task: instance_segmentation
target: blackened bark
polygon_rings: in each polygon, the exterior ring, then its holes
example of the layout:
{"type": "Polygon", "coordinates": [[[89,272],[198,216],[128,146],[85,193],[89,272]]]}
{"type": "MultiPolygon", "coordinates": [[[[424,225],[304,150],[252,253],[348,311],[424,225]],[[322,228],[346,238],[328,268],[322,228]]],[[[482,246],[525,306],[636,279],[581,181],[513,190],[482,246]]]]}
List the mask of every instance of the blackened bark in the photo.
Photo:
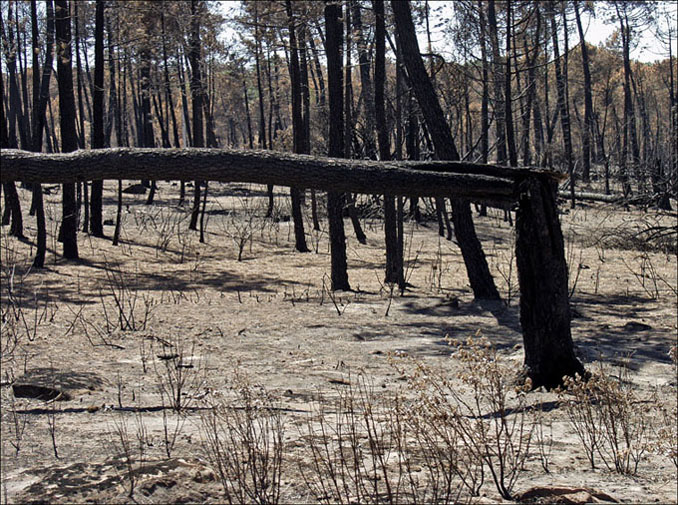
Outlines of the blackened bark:
{"type": "MultiPolygon", "coordinates": [[[[294,152],[298,154],[309,154],[304,152],[307,145],[302,113],[302,101],[301,78],[299,64],[297,39],[296,35],[295,18],[292,9],[291,0],[286,0],[285,4],[287,13],[290,44],[290,73],[292,89],[293,144],[294,152]]],[[[305,252],[310,251],[306,243],[301,205],[300,192],[298,188],[292,187],[290,189],[296,251],[305,252]]]]}
{"type": "MultiPolygon", "coordinates": [[[[7,147],[17,147],[16,129],[17,119],[20,124],[19,132],[22,140],[22,149],[27,147],[27,139],[22,127],[20,115],[21,107],[19,90],[16,73],[16,51],[13,45],[13,34],[12,29],[8,27],[8,44],[3,44],[9,80],[9,104],[8,113],[9,125],[7,139],[8,143],[7,147]]],[[[10,234],[19,237],[23,237],[23,223],[20,202],[14,181],[8,182],[3,185],[5,204],[5,210],[2,217],[2,226],[10,224],[10,234]]],[[[12,4],[8,5],[8,16],[11,17],[12,11],[12,4]]],[[[0,29],[2,20],[0,15],[0,29]]]]}
{"type": "Polygon", "coordinates": [[[506,68],[504,73],[505,81],[504,95],[505,117],[506,142],[508,153],[508,157],[510,166],[517,166],[518,163],[514,131],[512,106],[511,79],[512,75],[510,62],[512,30],[511,1],[506,0],[506,53],[505,57],[506,63],[506,68]]]}
{"type": "MultiPolygon", "coordinates": [[[[5,108],[4,104],[0,104],[0,147],[5,148],[9,148],[9,140],[7,124],[5,113],[5,108]]],[[[4,98],[4,81],[3,74],[4,73],[0,72],[0,96],[4,98]]],[[[0,57],[2,56],[0,53],[0,57]]]]}
{"type": "Polygon", "coordinates": [[[14,182],[3,183],[4,196],[6,208],[3,217],[2,224],[6,225],[11,223],[10,228],[10,235],[20,238],[24,238],[23,231],[23,223],[20,202],[16,186],[14,182]]]}
{"type": "MultiPolygon", "coordinates": [[[[409,196],[433,196],[448,195],[458,198],[499,203],[510,203],[516,200],[515,177],[534,173],[527,169],[518,169],[456,161],[383,162],[329,158],[268,151],[194,148],[175,149],[112,148],[108,149],[87,150],[66,154],[38,154],[8,149],[0,153],[1,164],[0,181],[5,182],[21,180],[28,182],[61,183],[101,179],[119,179],[188,180],[196,178],[213,181],[302,186],[317,189],[373,194],[376,187],[386,193],[409,196]]],[[[548,174],[559,180],[561,174],[548,174]]]]}
{"type": "MultiPolygon", "coordinates": [[[[119,96],[116,88],[115,79],[116,74],[121,74],[120,69],[120,64],[117,65],[118,71],[116,72],[116,59],[114,53],[114,39],[110,20],[107,21],[108,43],[109,69],[110,89],[109,100],[112,107],[109,108],[109,113],[115,122],[116,140],[118,146],[126,145],[127,143],[123,125],[121,106],[119,96]]],[[[118,246],[121,229],[122,207],[122,181],[118,178],[117,189],[117,201],[115,226],[111,245],[118,246]]],[[[126,95],[125,91],[124,78],[121,88],[122,88],[123,100],[126,95]]],[[[116,13],[116,21],[119,25],[119,18],[116,13]]]]}
{"type": "Polygon", "coordinates": [[[165,36],[165,22],[164,11],[161,15],[161,27],[163,39],[162,44],[163,69],[164,83],[164,90],[172,124],[173,137],[174,147],[180,147],[180,144],[178,131],[178,127],[174,105],[174,100],[169,75],[169,70],[165,36]]]}
{"type": "MultiPolygon", "coordinates": [[[[193,145],[193,141],[187,96],[186,87],[186,80],[184,76],[184,70],[183,59],[179,53],[176,58],[177,60],[177,74],[179,81],[181,96],[183,120],[183,127],[187,136],[184,140],[184,146],[193,145]]],[[[247,110],[249,119],[249,107],[247,110]]]]}
{"type": "Polygon", "coordinates": [[[257,85],[258,99],[259,121],[258,144],[261,149],[266,149],[266,127],[263,86],[261,75],[261,56],[259,30],[258,9],[256,1],[253,5],[254,9],[255,41],[255,65],[257,85]]]}
{"type": "Polygon", "coordinates": [[[478,5],[480,28],[480,38],[482,66],[481,122],[481,132],[480,147],[481,161],[487,164],[489,153],[489,76],[486,41],[487,33],[485,18],[485,9],[483,0],[478,0],[478,5]]]}
{"type": "MultiPolygon", "coordinates": [[[[193,137],[193,147],[204,147],[203,124],[203,87],[201,81],[201,56],[200,33],[200,0],[191,0],[191,28],[190,39],[189,60],[191,68],[191,75],[190,84],[192,103],[193,137]]],[[[194,180],[194,197],[189,229],[196,230],[199,216],[201,190],[200,192],[201,180],[194,180]]]]}
{"type": "MultiPolygon", "coordinates": [[[[375,88],[374,102],[378,143],[380,160],[385,161],[390,159],[390,145],[386,122],[385,105],[385,31],[384,4],[383,0],[373,0],[373,6],[376,20],[375,33],[375,76],[374,80],[375,88]]],[[[386,194],[384,198],[384,221],[386,256],[385,283],[398,283],[399,289],[404,290],[403,260],[400,254],[396,208],[394,196],[386,194]]]]}
{"type": "MultiPolygon", "coordinates": [[[[344,156],[352,160],[354,153],[360,158],[362,156],[357,144],[353,150],[352,141],[354,126],[353,110],[352,59],[352,23],[351,10],[347,4],[344,14],[344,20],[346,39],[344,54],[345,54],[344,77],[344,156]]],[[[351,203],[350,195],[347,203],[351,203]]]]}
{"type": "MultiPolygon", "coordinates": [[[[105,7],[104,0],[97,0],[95,15],[95,59],[93,101],[92,149],[105,148],[104,115],[104,31],[104,11],[105,7]]],[[[91,189],[90,212],[90,232],[96,237],[103,237],[102,206],[103,181],[93,181],[91,189]]]]}
{"type": "MultiPolygon", "coordinates": [[[[346,56],[344,88],[345,95],[344,102],[344,109],[345,113],[344,120],[344,157],[351,159],[360,152],[357,142],[355,148],[352,148],[352,141],[355,131],[355,121],[353,107],[352,64],[351,58],[352,50],[351,46],[353,25],[352,24],[351,9],[347,5],[344,16],[346,35],[346,45],[345,52],[346,56]]],[[[352,224],[358,241],[362,244],[366,244],[366,236],[362,229],[355,206],[355,197],[350,193],[345,195],[345,206],[352,224]]]]}
{"type": "Polygon", "coordinates": [[[85,149],[85,119],[83,98],[82,73],[82,68],[80,50],[79,19],[78,1],[75,1],[72,6],[74,11],[73,23],[74,31],[74,40],[76,60],[76,75],[78,118],[78,133],[79,149],[85,149]]]}
{"type": "Polygon", "coordinates": [[[302,100],[302,116],[303,138],[304,143],[302,153],[307,154],[311,154],[310,104],[309,71],[308,59],[306,46],[307,32],[305,25],[303,23],[299,26],[298,33],[298,46],[300,65],[300,84],[302,100]]]}
{"type": "Polygon", "coordinates": [[[582,148],[583,166],[582,179],[586,182],[590,181],[591,159],[591,139],[594,131],[593,118],[593,112],[592,89],[588,50],[586,43],[579,10],[579,2],[575,0],[574,5],[575,17],[580,41],[582,62],[582,66],[584,77],[584,104],[585,108],[584,115],[584,128],[582,128],[582,148]]]}
{"type": "Polygon", "coordinates": [[[319,88],[320,92],[318,102],[318,104],[321,108],[325,106],[325,83],[323,75],[317,48],[316,48],[313,35],[309,33],[309,37],[308,39],[311,50],[313,56],[313,60],[319,88]]]}
{"type": "MultiPolygon", "coordinates": [[[[397,32],[402,50],[403,59],[408,71],[410,81],[429,129],[438,159],[459,160],[459,155],[431,82],[426,72],[420,53],[408,2],[391,1],[396,23],[397,32]]],[[[481,244],[476,235],[469,203],[453,198],[452,202],[454,231],[463,256],[472,289],[476,298],[499,299],[499,295],[491,275],[481,244]]]]}
{"type": "Polygon", "coordinates": [[[531,379],[533,389],[541,386],[552,388],[562,384],[563,376],[586,375],[584,368],[575,355],[570,326],[571,316],[568,297],[567,267],[564,254],[564,243],[558,217],[555,189],[551,182],[531,176],[522,182],[516,221],[516,258],[521,295],[520,301],[521,321],[525,351],[525,367],[527,376],[531,379]]]}
{"type": "MultiPolygon", "coordinates": [[[[248,137],[247,137],[249,149],[254,149],[252,127],[250,110],[249,105],[249,99],[247,85],[246,81],[243,78],[243,93],[246,115],[246,121],[248,137]]],[[[267,217],[271,217],[268,214],[267,217]]]]}
{"type": "MultiPolygon", "coordinates": [[[[359,71],[361,83],[361,93],[362,99],[365,109],[365,128],[363,136],[363,142],[364,156],[370,159],[375,159],[376,155],[376,150],[374,134],[375,124],[375,103],[376,97],[372,90],[369,52],[363,29],[360,3],[356,0],[350,0],[353,24],[357,37],[357,46],[359,62],[359,71]]],[[[375,67],[375,81],[377,79],[375,67]]]]}
{"type": "Polygon", "coordinates": [[[631,193],[631,186],[629,181],[632,170],[636,170],[640,158],[637,135],[634,103],[632,97],[631,87],[632,71],[630,63],[630,29],[626,15],[624,5],[620,11],[620,6],[615,4],[615,8],[620,22],[620,31],[622,38],[622,47],[624,74],[624,156],[622,162],[624,193],[627,198],[631,193]],[[631,162],[632,168],[630,171],[627,164],[628,148],[628,143],[629,139],[631,143],[631,162]]]}
{"type": "MultiPolygon", "coordinates": [[[[406,141],[406,151],[409,160],[419,160],[420,156],[419,149],[419,130],[418,119],[414,107],[414,102],[411,91],[408,95],[408,115],[406,141]]],[[[420,223],[422,218],[418,203],[419,197],[412,197],[410,204],[410,210],[409,214],[414,218],[416,223],[420,223]]]]}
{"type": "MultiPolygon", "coordinates": [[[[46,0],[46,11],[47,15],[46,24],[45,58],[37,96],[37,102],[34,105],[34,116],[32,138],[32,150],[40,153],[42,146],[43,132],[45,123],[47,103],[49,99],[49,87],[52,70],[54,42],[54,14],[52,0],[46,0]]],[[[33,266],[37,268],[43,268],[46,254],[46,226],[42,188],[41,183],[34,183],[33,188],[33,204],[35,211],[37,226],[36,251],[33,266]]],[[[38,68],[35,59],[33,68],[38,68]]],[[[35,44],[38,37],[34,37],[35,44]]],[[[37,53],[34,47],[34,55],[37,53]]]]}
{"type": "Polygon", "coordinates": [[[31,146],[34,146],[33,137],[33,133],[37,127],[35,125],[38,111],[37,107],[39,102],[40,88],[40,72],[37,70],[40,68],[39,59],[40,50],[39,43],[39,35],[37,13],[37,0],[31,0],[30,6],[31,18],[31,32],[32,54],[32,113],[31,124],[32,128],[31,133],[31,146]]]}
{"type": "MultiPolygon", "coordinates": [[[[329,97],[329,157],[344,157],[343,125],[344,121],[343,106],[342,58],[341,54],[342,40],[341,7],[335,3],[326,3],[324,10],[326,29],[326,45],[329,97]]],[[[350,290],[347,271],[346,242],[343,221],[343,195],[334,191],[328,191],[328,213],[331,256],[331,290],[350,290]]]]}
{"type": "MultiPolygon", "coordinates": [[[[530,166],[532,162],[530,146],[530,122],[532,115],[532,110],[536,97],[536,63],[539,50],[539,42],[541,34],[541,17],[540,8],[535,10],[536,23],[533,42],[532,55],[528,55],[527,62],[528,66],[527,87],[527,101],[525,109],[523,113],[522,122],[523,137],[522,146],[522,158],[524,166],[530,166]]],[[[539,140],[535,131],[535,147],[537,148],[539,140]]],[[[525,45],[527,48],[527,37],[525,34],[525,45]]]]}
{"type": "Polygon", "coordinates": [[[502,88],[502,84],[505,80],[500,54],[497,22],[495,4],[495,0],[490,0],[488,4],[488,28],[490,37],[493,67],[494,95],[494,106],[496,135],[497,163],[501,164],[505,164],[508,160],[506,148],[506,123],[505,112],[506,110],[504,92],[502,88]]]}
{"type": "MultiPolygon", "coordinates": [[[[567,163],[567,168],[570,180],[571,207],[575,208],[575,183],[574,168],[572,158],[572,147],[569,108],[569,102],[567,94],[567,70],[565,65],[561,70],[561,61],[555,16],[555,11],[552,11],[551,24],[552,37],[554,48],[556,83],[557,87],[558,107],[560,115],[565,151],[565,156],[567,163]]],[[[563,12],[564,33],[567,33],[567,28],[565,22],[565,13],[563,12]]],[[[564,53],[567,54],[567,46],[564,53]]]]}
{"type": "MultiPolygon", "coordinates": [[[[66,153],[78,150],[78,141],[76,131],[76,108],[74,94],[72,69],[71,32],[71,20],[68,0],[55,0],[55,25],[57,49],[57,70],[59,94],[59,109],[62,152],[66,153]]],[[[62,219],[60,235],[63,242],[64,257],[68,259],[78,259],[77,230],[77,208],[75,194],[75,184],[68,183],[63,185],[62,202],[62,219]]]]}

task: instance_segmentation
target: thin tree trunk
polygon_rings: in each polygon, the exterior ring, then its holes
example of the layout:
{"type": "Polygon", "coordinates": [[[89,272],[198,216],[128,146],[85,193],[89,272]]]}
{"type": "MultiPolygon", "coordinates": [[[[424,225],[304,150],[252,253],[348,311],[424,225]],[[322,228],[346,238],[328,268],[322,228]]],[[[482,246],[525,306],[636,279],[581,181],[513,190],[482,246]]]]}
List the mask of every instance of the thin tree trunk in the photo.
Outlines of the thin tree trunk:
{"type": "Polygon", "coordinates": [[[489,30],[493,65],[494,97],[494,106],[496,135],[497,163],[505,165],[508,160],[506,145],[506,107],[504,93],[502,86],[505,80],[499,49],[498,29],[495,6],[495,0],[489,0],[488,7],[488,26],[489,30]]]}
{"type": "MultiPolygon", "coordinates": [[[[68,0],[55,0],[55,25],[57,48],[57,68],[59,95],[59,106],[62,152],[66,153],[78,150],[78,141],[76,133],[76,110],[73,86],[72,68],[71,33],[71,20],[68,0]]],[[[63,244],[64,258],[69,259],[78,259],[77,228],[77,210],[75,195],[75,185],[71,183],[63,184],[62,193],[62,219],[60,233],[63,244]]]]}
{"type": "MultiPolygon", "coordinates": [[[[97,0],[95,15],[95,59],[93,100],[92,149],[105,148],[104,113],[104,26],[105,22],[104,15],[105,5],[104,0],[97,0]]],[[[103,193],[103,181],[93,181],[91,192],[91,233],[96,237],[103,237],[102,201],[103,193]]],[[[114,74],[108,78],[114,79],[114,74]]]]}
{"type": "Polygon", "coordinates": [[[511,47],[512,29],[511,0],[506,0],[506,53],[505,57],[506,63],[506,69],[504,73],[504,84],[505,126],[506,142],[508,153],[508,159],[510,166],[517,166],[518,163],[517,156],[513,120],[511,85],[511,47]]]}
{"type": "MultiPolygon", "coordinates": [[[[458,152],[431,82],[427,74],[420,54],[408,2],[392,1],[392,7],[396,23],[396,29],[402,50],[403,58],[409,74],[409,79],[428,125],[438,159],[459,160],[458,152]]],[[[480,242],[477,237],[473,223],[469,202],[453,199],[452,204],[453,209],[454,231],[464,259],[472,289],[476,298],[500,299],[492,278],[480,242]]]]}
{"type": "Polygon", "coordinates": [[[85,148],[85,120],[83,100],[82,81],[82,69],[80,51],[79,20],[79,11],[78,6],[79,2],[76,1],[73,3],[74,15],[72,22],[74,27],[74,35],[76,62],[76,77],[78,104],[78,141],[80,150],[85,148]]]}
{"type": "MultiPolygon", "coordinates": [[[[54,39],[54,14],[51,0],[45,0],[47,15],[45,45],[45,59],[41,75],[35,70],[33,86],[39,85],[33,94],[34,103],[33,108],[34,115],[32,123],[33,128],[32,137],[32,150],[40,153],[42,146],[43,132],[45,123],[47,103],[49,99],[49,86],[52,70],[54,39]]],[[[32,183],[33,198],[37,227],[36,245],[37,249],[33,264],[34,268],[43,268],[46,254],[46,225],[42,187],[40,183],[32,183]]],[[[31,7],[33,42],[33,70],[39,68],[38,58],[39,47],[36,0],[31,0],[31,7]]],[[[1,122],[4,126],[4,116],[1,122]]]]}
{"type": "MultiPolygon", "coordinates": [[[[329,97],[329,157],[344,157],[343,125],[344,121],[342,87],[342,40],[341,7],[333,3],[325,3],[324,12],[326,31],[326,45],[329,97]]],[[[331,290],[350,290],[347,271],[346,246],[342,215],[343,197],[341,193],[328,191],[328,212],[331,256],[331,290]]]]}
{"type": "Polygon", "coordinates": [[[575,184],[572,157],[572,148],[569,111],[566,82],[568,76],[561,69],[561,59],[558,40],[555,15],[557,14],[553,10],[551,17],[551,31],[554,48],[556,83],[557,87],[558,105],[560,113],[562,131],[565,149],[565,155],[567,163],[567,168],[570,179],[571,208],[575,208],[575,197],[574,188],[575,184]]]}
{"type": "Polygon", "coordinates": [[[359,62],[359,69],[361,84],[361,91],[362,101],[365,108],[365,128],[363,134],[363,138],[364,156],[369,159],[375,159],[377,150],[374,136],[376,115],[375,108],[375,95],[373,91],[370,68],[370,59],[366,40],[364,35],[359,2],[356,0],[350,0],[353,22],[357,37],[357,46],[359,62]]]}
{"type": "MultiPolygon", "coordinates": [[[[181,93],[183,120],[183,127],[186,134],[186,138],[184,142],[184,146],[189,145],[193,146],[193,142],[190,117],[186,89],[186,80],[184,76],[184,71],[183,60],[180,55],[177,55],[177,74],[179,81],[181,93]]],[[[248,113],[249,115],[249,108],[248,113]]]]}
{"type": "Polygon", "coordinates": [[[584,115],[584,128],[582,128],[582,147],[583,167],[582,178],[585,182],[589,182],[590,178],[591,164],[591,139],[593,135],[594,128],[593,121],[593,110],[592,89],[588,50],[586,43],[579,10],[579,1],[575,1],[574,4],[575,17],[580,41],[582,62],[582,66],[584,77],[584,104],[585,108],[584,115]]]}
{"type": "MultiPolygon", "coordinates": [[[[302,113],[302,87],[299,63],[295,21],[291,0],[285,1],[288,24],[290,47],[290,74],[292,90],[292,104],[294,152],[298,154],[309,154],[304,152],[309,144],[305,136],[302,113]]],[[[304,228],[299,189],[295,187],[290,188],[295,241],[295,247],[298,252],[309,252],[306,242],[304,228]]]]}
{"type": "MultiPolygon", "coordinates": [[[[16,72],[16,53],[13,49],[13,41],[14,35],[12,29],[8,28],[8,40],[5,46],[5,57],[9,79],[9,104],[8,117],[9,121],[8,136],[8,147],[17,147],[16,128],[17,120],[19,123],[19,132],[23,149],[28,148],[28,141],[22,125],[20,96],[16,72]]],[[[5,210],[2,217],[2,226],[10,224],[10,235],[23,238],[23,224],[20,201],[14,182],[3,183],[5,210]]],[[[8,19],[12,17],[13,4],[11,2],[8,7],[8,19]]],[[[3,42],[5,42],[4,28],[2,28],[2,20],[0,15],[0,30],[3,36],[3,42]]]]}
{"type": "MultiPolygon", "coordinates": [[[[379,150],[379,157],[381,161],[388,161],[390,157],[390,146],[385,113],[385,82],[386,78],[385,63],[385,20],[383,0],[373,0],[373,6],[376,20],[375,27],[375,75],[374,82],[375,86],[374,103],[376,118],[377,135],[379,150]]],[[[396,208],[394,195],[384,194],[384,221],[386,256],[385,283],[397,283],[400,290],[404,290],[405,286],[403,270],[403,261],[400,255],[396,208]]]]}
{"type": "MultiPolygon", "coordinates": [[[[193,147],[204,147],[203,124],[203,88],[201,78],[200,11],[200,0],[191,0],[191,28],[190,39],[189,60],[191,68],[191,78],[190,83],[192,103],[193,137],[193,147]]],[[[194,180],[194,196],[193,207],[190,220],[189,229],[196,230],[199,216],[201,191],[200,193],[201,180],[194,180]]]]}
{"type": "Polygon", "coordinates": [[[313,56],[313,60],[316,74],[318,80],[318,84],[320,91],[318,104],[322,109],[325,105],[326,98],[325,95],[325,82],[323,76],[322,69],[317,49],[312,35],[310,35],[308,39],[311,50],[313,56]]]}
{"type": "MultiPolygon", "coordinates": [[[[351,147],[354,129],[353,108],[353,89],[352,82],[351,43],[352,39],[351,32],[352,31],[351,10],[347,5],[345,12],[346,46],[345,84],[344,88],[345,92],[344,105],[345,109],[344,120],[344,157],[352,159],[354,154],[351,147]]],[[[345,195],[346,208],[354,229],[358,242],[362,244],[366,244],[366,237],[362,229],[355,207],[355,199],[353,195],[349,193],[345,195]]]]}

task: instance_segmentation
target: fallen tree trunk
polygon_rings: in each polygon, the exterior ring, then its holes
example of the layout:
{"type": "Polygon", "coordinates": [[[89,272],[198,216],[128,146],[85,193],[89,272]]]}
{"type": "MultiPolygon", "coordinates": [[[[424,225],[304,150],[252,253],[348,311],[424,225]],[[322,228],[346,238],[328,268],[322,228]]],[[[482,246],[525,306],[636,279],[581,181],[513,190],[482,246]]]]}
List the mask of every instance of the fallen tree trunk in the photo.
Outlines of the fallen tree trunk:
{"type": "Polygon", "coordinates": [[[111,179],[206,180],[225,182],[244,182],[303,187],[326,190],[366,193],[387,193],[406,196],[438,196],[464,198],[476,201],[514,202],[517,198],[517,180],[531,174],[554,179],[558,175],[530,170],[460,162],[437,161],[419,162],[378,162],[366,160],[349,160],[267,151],[188,148],[176,149],[115,148],[95,150],[83,150],[65,154],[32,153],[18,150],[2,150],[0,157],[2,164],[0,182],[17,181],[49,183],[60,183],[111,179]]]}
{"type": "MultiPolygon", "coordinates": [[[[593,201],[609,203],[622,203],[625,199],[623,195],[609,195],[596,193],[586,192],[575,192],[575,200],[588,201],[593,201]]],[[[558,193],[558,197],[570,199],[571,195],[569,191],[560,190],[558,193]]]]}

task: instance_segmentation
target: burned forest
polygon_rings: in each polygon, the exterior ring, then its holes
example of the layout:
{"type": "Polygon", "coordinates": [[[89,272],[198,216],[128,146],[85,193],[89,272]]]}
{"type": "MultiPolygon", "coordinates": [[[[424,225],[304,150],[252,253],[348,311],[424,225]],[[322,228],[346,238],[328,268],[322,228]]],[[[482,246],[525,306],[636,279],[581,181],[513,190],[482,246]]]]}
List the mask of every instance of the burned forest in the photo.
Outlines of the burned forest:
{"type": "Polygon", "coordinates": [[[678,479],[678,20],[674,4],[661,1],[385,0],[7,0],[0,3],[0,503],[390,503],[676,503],[678,479]]]}

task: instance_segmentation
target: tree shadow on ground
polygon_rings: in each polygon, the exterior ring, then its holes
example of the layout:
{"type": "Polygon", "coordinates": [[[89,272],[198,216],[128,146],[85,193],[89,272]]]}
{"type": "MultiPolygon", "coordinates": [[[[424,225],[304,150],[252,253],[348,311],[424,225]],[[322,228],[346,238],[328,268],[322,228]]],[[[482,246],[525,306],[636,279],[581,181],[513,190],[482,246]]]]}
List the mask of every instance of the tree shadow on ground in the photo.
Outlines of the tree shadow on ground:
{"type": "Polygon", "coordinates": [[[660,326],[652,317],[655,300],[632,295],[602,296],[579,294],[575,299],[577,316],[573,321],[573,333],[579,357],[585,361],[601,360],[607,362],[618,363],[622,361],[631,369],[637,369],[646,364],[653,363],[671,364],[668,352],[676,340],[675,329],[660,326]]]}

